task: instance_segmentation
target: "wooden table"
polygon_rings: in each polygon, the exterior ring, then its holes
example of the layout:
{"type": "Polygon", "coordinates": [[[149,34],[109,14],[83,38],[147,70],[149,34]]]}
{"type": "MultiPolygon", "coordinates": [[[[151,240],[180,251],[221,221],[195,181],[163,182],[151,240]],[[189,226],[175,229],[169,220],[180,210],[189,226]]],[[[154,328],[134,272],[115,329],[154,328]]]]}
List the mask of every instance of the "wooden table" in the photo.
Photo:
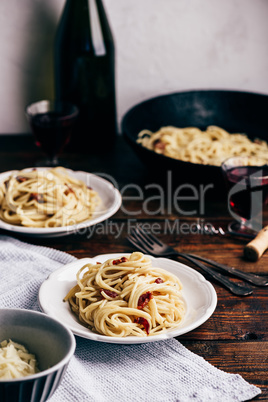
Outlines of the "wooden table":
{"type": "MultiPolygon", "coordinates": [[[[160,202],[159,192],[149,184],[156,183],[158,178],[146,169],[122,138],[118,138],[114,150],[108,154],[65,154],[70,168],[108,175],[112,177],[124,197],[122,207],[111,219],[81,233],[54,239],[19,238],[32,243],[52,247],[69,253],[79,258],[90,257],[103,253],[122,252],[130,253],[134,250],[126,238],[129,228],[136,224],[148,225],[161,239],[179,250],[196,253],[233,266],[245,271],[268,275],[268,252],[256,263],[245,261],[242,256],[246,241],[229,236],[198,234],[187,233],[187,228],[198,222],[202,225],[207,223],[226,228],[231,219],[228,213],[225,200],[213,200],[205,199],[204,205],[200,205],[200,201],[179,202],[179,211],[168,198],[160,202]],[[142,195],[137,191],[142,188],[142,195]],[[157,194],[158,198],[153,199],[157,194]]],[[[227,372],[240,374],[246,380],[262,389],[262,394],[255,399],[259,401],[268,399],[268,288],[254,287],[254,292],[251,296],[243,297],[234,296],[227,290],[212,281],[218,296],[218,303],[215,311],[211,318],[197,329],[179,338],[180,342],[193,352],[203,357],[214,366],[227,372]]],[[[42,155],[33,143],[31,136],[0,136],[0,172],[34,166],[35,162],[42,155]]],[[[167,184],[161,181],[162,188],[167,184]]],[[[169,192],[166,187],[163,192],[169,192]]]]}

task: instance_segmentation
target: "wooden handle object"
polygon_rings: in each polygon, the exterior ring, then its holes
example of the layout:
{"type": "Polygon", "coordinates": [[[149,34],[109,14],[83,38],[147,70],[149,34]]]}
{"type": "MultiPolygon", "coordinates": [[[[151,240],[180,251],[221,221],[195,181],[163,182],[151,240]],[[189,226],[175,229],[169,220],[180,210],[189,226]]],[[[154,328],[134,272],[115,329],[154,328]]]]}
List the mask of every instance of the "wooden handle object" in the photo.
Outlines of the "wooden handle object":
{"type": "Polygon", "coordinates": [[[245,246],[244,251],[244,257],[251,261],[257,261],[263,254],[268,247],[268,226],[265,226],[252,241],[245,246]]]}

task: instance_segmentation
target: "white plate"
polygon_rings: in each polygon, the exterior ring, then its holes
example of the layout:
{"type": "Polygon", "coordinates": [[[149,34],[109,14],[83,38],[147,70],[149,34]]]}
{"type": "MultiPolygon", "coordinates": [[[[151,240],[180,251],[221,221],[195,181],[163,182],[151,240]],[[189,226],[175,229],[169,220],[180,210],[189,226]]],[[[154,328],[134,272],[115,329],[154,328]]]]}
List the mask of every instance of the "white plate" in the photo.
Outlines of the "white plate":
{"type": "Polygon", "coordinates": [[[144,337],[129,336],[124,338],[120,337],[110,337],[94,333],[89,329],[82,325],[70,308],[69,303],[63,301],[63,299],[71,288],[76,284],[76,273],[84,264],[88,263],[103,262],[111,258],[121,258],[124,254],[106,254],[97,256],[93,258],[85,258],[66,265],[51,274],[43,283],[40,287],[38,301],[41,308],[44,312],[60,321],[68,327],[76,335],[96,341],[111,343],[128,344],[146,343],[165,339],[181,335],[193,330],[205,322],[212,314],[216,308],[217,300],[217,295],[214,288],[200,273],[189,267],[181,263],[162,258],[155,258],[150,256],[153,266],[163,268],[179,277],[183,286],[182,294],[187,306],[186,315],[180,326],[175,329],[169,330],[162,334],[152,336],[144,337]]]}
{"type": "MultiPolygon", "coordinates": [[[[30,236],[43,237],[50,237],[63,236],[78,232],[82,233],[87,228],[103,221],[115,214],[120,207],[122,201],[120,192],[108,181],[96,175],[81,171],[73,171],[69,169],[66,169],[69,175],[86,183],[86,185],[93,188],[99,195],[101,199],[101,203],[93,214],[92,218],[74,225],[51,228],[32,228],[21,226],[13,225],[5,222],[0,219],[0,228],[8,231],[30,236]]],[[[5,180],[16,171],[9,171],[0,174],[0,182],[5,180]]],[[[43,170],[47,168],[38,168],[37,169],[43,170]]],[[[34,168],[28,168],[29,171],[34,168]]]]}

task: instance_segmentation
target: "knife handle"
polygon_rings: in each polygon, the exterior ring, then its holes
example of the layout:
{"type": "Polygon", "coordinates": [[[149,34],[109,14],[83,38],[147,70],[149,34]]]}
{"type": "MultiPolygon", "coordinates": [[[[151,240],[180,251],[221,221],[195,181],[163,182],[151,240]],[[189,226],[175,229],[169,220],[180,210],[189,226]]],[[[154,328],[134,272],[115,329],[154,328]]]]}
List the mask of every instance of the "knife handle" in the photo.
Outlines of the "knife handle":
{"type": "Polygon", "coordinates": [[[257,261],[263,254],[268,247],[268,226],[265,226],[257,235],[254,239],[245,246],[244,251],[244,257],[251,261],[257,261]]]}

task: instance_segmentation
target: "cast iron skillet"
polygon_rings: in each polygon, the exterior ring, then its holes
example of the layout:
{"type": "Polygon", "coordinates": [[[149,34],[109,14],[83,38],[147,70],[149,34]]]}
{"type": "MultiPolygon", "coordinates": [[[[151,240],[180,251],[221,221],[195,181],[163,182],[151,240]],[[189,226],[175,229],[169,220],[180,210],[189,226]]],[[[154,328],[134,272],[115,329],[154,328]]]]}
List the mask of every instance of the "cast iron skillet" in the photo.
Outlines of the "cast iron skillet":
{"type": "Polygon", "coordinates": [[[148,168],[154,172],[171,170],[179,183],[202,184],[212,183],[216,193],[221,193],[224,186],[222,175],[219,167],[192,163],[172,159],[144,148],[136,142],[138,133],[143,129],[148,129],[154,131],[165,125],[173,125],[177,127],[193,126],[203,129],[210,125],[217,125],[232,133],[236,132],[245,133],[250,139],[259,138],[268,141],[268,95],[238,91],[220,90],[196,90],[192,91],[173,93],[149,99],[131,108],[124,116],[122,120],[122,133],[129,144],[148,168]]]}

